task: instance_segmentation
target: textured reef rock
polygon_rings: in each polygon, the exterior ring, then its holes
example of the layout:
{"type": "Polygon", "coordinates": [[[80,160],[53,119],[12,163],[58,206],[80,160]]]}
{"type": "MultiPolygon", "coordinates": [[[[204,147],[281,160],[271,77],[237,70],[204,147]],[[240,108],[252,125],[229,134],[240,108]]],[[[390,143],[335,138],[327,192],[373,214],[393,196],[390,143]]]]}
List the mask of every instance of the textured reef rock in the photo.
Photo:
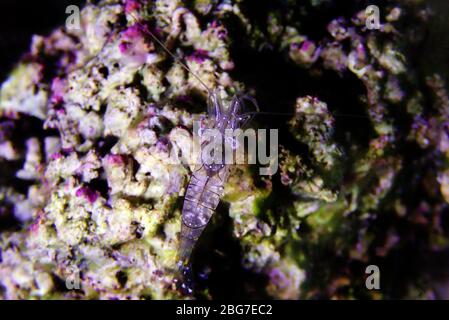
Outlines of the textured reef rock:
{"type": "Polygon", "coordinates": [[[218,87],[229,96],[238,89],[255,95],[263,111],[285,113],[291,116],[257,116],[253,126],[280,129],[279,170],[274,176],[259,176],[253,166],[235,166],[226,185],[225,197],[193,254],[197,298],[218,298],[230,295],[249,298],[447,298],[449,234],[449,103],[444,76],[418,68],[415,58],[432,14],[422,1],[387,1],[381,4],[381,29],[366,30],[363,1],[342,1],[156,0],[106,0],[87,3],[81,12],[81,30],[58,29],[46,36],[34,35],[30,49],[1,86],[0,97],[0,297],[7,299],[82,299],[86,298],[151,299],[192,298],[177,289],[176,259],[182,202],[192,167],[185,165],[166,165],[172,151],[185,156],[192,143],[192,121],[206,110],[207,92],[199,82],[150,38],[142,27],[152,30],[208,87],[218,87]],[[381,270],[381,290],[366,290],[366,266],[376,264],[381,270]]]}

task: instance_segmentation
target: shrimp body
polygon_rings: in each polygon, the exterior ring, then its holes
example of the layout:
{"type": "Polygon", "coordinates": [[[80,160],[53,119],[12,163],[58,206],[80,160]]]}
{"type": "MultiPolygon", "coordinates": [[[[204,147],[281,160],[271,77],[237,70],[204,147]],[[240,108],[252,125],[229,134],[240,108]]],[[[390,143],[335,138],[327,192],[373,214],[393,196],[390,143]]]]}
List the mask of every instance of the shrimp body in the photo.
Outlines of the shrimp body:
{"type": "MultiPolygon", "coordinates": [[[[189,263],[191,253],[196,243],[216,209],[224,192],[224,187],[229,173],[230,165],[224,163],[224,159],[218,163],[203,163],[200,151],[199,160],[192,174],[185,196],[182,212],[182,222],[179,255],[181,268],[187,266],[189,263]]],[[[248,123],[252,116],[244,112],[243,99],[249,100],[258,108],[254,100],[248,96],[234,96],[231,100],[229,106],[225,109],[217,91],[212,91],[209,96],[208,107],[208,115],[212,123],[211,128],[215,129],[220,133],[222,137],[225,137],[225,130],[235,130],[243,127],[248,123]]],[[[226,143],[233,143],[230,141],[226,141],[223,139],[222,147],[226,143]]]]}

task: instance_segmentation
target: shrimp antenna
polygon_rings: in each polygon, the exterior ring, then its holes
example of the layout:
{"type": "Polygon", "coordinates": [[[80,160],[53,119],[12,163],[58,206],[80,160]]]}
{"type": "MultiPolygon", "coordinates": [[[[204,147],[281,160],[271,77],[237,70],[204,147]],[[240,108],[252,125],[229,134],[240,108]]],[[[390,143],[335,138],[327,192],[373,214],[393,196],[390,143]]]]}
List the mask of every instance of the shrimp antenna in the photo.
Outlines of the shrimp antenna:
{"type": "Polygon", "coordinates": [[[166,47],[164,43],[160,40],[158,38],[154,33],[149,30],[146,26],[139,22],[133,14],[129,14],[133,19],[136,24],[141,28],[143,32],[151,36],[152,39],[156,42],[177,62],[187,71],[191,73],[201,84],[206,89],[209,94],[211,93],[211,89],[202,81],[198,75],[194,72],[183,62],[166,47]]]}
{"type": "MultiPolygon", "coordinates": [[[[283,113],[273,112],[255,111],[253,112],[249,112],[245,113],[248,114],[252,115],[252,114],[256,115],[260,114],[267,115],[273,115],[292,116],[297,114],[310,115],[315,115],[317,116],[322,114],[316,113],[309,113],[305,112],[301,113],[283,113]]],[[[344,114],[334,113],[330,113],[332,116],[341,117],[363,118],[369,118],[369,117],[364,115],[344,114]]]]}

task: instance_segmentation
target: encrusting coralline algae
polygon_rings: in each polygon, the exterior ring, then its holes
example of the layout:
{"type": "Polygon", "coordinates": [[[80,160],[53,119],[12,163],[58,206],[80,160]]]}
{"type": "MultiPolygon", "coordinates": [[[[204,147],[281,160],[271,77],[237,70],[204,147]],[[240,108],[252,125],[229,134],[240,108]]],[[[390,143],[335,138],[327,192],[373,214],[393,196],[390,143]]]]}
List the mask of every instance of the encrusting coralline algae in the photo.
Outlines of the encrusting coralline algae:
{"type": "Polygon", "coordinates": [[[221,297],[216,280],[224,273],[242,297],[303,298],[447,298],[448,278],[431,264],[448,249],[449,155],[448,125],[449,103],[444,75],[418,72],[412,64],[412,52],[431,16],[423,1],[385,1],[380,30],[366,30],[364,8],[354,4],[351,9],[333,11],[333,1],[274,1],[272,5],[261,4],[263,14],[254,14],[255,2],[244,0],[198,0],[193,2],[169,0],[107,0],[87,4],[81,11],[81,30],[57,29],[47,36],[34,35],[29,52],[20,60],[0,89],[0,162],[4,172],[0,180],[0,296],[5,299],[111,299],[156,299],[193,298],[177,289],[176,264],[182,200],[193,165],[166,165],[172,151],[186,156],[192,143],[193,121],[205,113],[207,92],[199,81],[153,42],[137,23],[145,25],[210,88],[219,87],[229,95],[235,88],[253,93],[263,110],[296,114],[266,121],[261,114],[255,121],[260,127],[280,124],[279,171],[273,176],[259,176],[252,166],[235,166],[225,187],[223,203],[199,250],[207,250],[212,259],[197,257],[198,286],[196,296],[202,298],[221,297]],[[373,263],[381,269],[381,290],[367,290],[365,268],[373,263]],[[264,70],[276,62],[285,73],[287,83],[264,70]],[[79,279],[79,289],[66,287],[79,279]],[[253,61],[242,53],[246,50],[255,55],[253,61]],[[259,63],[267,52],[272,60],[259,63]],[[275,81],[286,84],[281,93],[275,81]],[[251,71],[261,76],[252,80],[251,71]],[[414,21],[412,29],[405,21],[414,21]],[[340,97],[352,97],[342,103],[340,97]]]}

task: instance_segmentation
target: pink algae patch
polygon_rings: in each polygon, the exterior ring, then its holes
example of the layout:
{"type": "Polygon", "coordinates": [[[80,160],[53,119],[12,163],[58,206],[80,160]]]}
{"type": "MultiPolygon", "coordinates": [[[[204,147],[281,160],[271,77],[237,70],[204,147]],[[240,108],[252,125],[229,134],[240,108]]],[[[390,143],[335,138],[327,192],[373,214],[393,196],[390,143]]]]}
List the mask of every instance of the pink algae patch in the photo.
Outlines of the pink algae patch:
{"type": "Polygon", "coordinates": [[[108,154],[107,160],[110,164],[117,165],[123,165],[125,164],[125,160],[123,156],[121,155],[114,154],[110,154],[109,156],[108,154]]]}
{"type": "Polygon", "coordinates": [[[141,4],[140,1],[136,0],[127,0],[125,4],[125,12],[128,13],[132,12],[141,8],[141,4]]]}
{"type": "Polygon", "coordinates": [[[89,201],[90,203],[94,203],[98,198],[99,197],[99,193],[96,191],[94,191],[87,187],[80,187],[76,192],[76,196],[78,197],[82,197],[89,201]]]}

